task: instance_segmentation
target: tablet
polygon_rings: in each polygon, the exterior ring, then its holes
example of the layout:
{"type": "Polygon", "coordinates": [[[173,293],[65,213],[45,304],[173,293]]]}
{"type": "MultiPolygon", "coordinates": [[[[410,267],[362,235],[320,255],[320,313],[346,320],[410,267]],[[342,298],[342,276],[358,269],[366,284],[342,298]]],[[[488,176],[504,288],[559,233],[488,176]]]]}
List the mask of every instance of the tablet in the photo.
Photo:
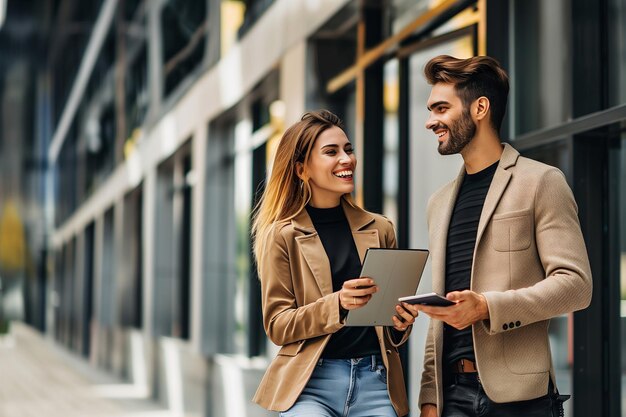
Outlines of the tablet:
{"type": "Polygon", "coordinates": [[[397,300],[400,302],[404,302],[410,304],[417,304],[431,306],[448,306],[453,305],[456,303],[442,296],[435,293],[428,293],[426,294],[422,294],[410,296],[402,297],[397,300]]]}
{"type": "Polygon", "coordinates": [[[396,313],[395,307],[398,303],[398,298],[408,294],[414,294],[418,287],[428,256],[429,251],[422,249],[395,249],[369,248],[366,253],[360,276],[372,278],[379,289],[365,306],[354,310],[350,310],[346,319],[346,326],[393,326],[392,318],[396,313]]]}

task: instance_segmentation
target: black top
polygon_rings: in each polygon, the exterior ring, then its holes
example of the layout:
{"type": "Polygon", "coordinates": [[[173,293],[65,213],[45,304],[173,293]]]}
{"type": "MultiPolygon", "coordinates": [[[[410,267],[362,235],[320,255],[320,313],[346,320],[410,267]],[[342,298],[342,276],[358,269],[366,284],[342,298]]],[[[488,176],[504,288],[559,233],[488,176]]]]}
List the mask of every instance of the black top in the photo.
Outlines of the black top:
{"type": "MultiPolygon", "coordinates": [[[[306,209],[321,240],[330,263],[332,277],[333,291],[340,291],[344,281],[360,277],[361,263],[348,221],[341,206],[325,209],[321,209],[307,206],[306,209]]],[[[322,354],[323,358],[345,359],[361,357],[373,354],[380,354],[380,347],[374,327],[344,327],[332,335],[322,354]]]]}
{"type": "MultiPolygon", "coordinates": [[[[465,174],[450,221],[447,240],[445,287],[446,293],[470,289],[470,285],[473,256],[477,235],[477,230],[485,199],[498,164],[497,162],[475,174],[465,174]]],[[[461,359],[467,359],[475,361],[471,326],[462,330],[458,330],[446,324],[444,328],[444,362],[451,365],[461,359]]]]}

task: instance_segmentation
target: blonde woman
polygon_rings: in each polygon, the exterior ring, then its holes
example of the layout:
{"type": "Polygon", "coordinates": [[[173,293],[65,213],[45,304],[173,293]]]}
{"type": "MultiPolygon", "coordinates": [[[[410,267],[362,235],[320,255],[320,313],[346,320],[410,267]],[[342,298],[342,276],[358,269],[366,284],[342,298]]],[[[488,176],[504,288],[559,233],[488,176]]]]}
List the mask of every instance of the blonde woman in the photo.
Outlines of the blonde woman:
{"type": "Polygon", "coordinates": [[[264,327],[269,338],[281,348],[266,372],[254,398],[255,402],[270,410],[280,411],[282,417],[303,416],[402,416],[408,413],[406,393],[397,347],[406,341],[418,310],[409,305],[398,306],[393,329],[378,327],[344,327],[344,320],[349,311],[363,307],[378,289],[372,279],[359,276],[362,258],[369,247],[396,247],[393,224],[382,216],[367,212],[355,205],[349,195],[354,189],[355,154],[337,116],[326,110],[307,113],[285,132],[278,146],[271,175],[256,211],[253,226],[254,248],[262,289],[264,327]]]}

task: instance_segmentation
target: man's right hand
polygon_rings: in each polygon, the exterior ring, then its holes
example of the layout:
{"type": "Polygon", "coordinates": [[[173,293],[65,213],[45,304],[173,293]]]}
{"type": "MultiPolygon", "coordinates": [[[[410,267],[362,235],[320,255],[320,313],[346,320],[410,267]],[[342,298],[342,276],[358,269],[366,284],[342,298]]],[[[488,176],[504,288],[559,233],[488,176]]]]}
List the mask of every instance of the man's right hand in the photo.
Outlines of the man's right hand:
{"type": "Polygon", "coordinates": [[[421,412],[420,417],[437,417],[437,408],[435,405],[431,404],[423,404],[421,408],[421,412]]]}

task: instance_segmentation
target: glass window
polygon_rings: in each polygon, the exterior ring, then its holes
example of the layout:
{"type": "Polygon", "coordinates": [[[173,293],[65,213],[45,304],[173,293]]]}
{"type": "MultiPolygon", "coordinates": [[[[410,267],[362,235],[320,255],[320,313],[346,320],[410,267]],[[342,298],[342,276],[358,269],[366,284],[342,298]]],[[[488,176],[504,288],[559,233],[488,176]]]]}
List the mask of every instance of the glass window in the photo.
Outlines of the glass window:
{"type": "Polygon", "coordinates": [[[204,205],[205,215],[205,245],[203,260],[204,281],[201,307],[203,323],[202,328],[202,337],[203,351],[208,354],[235,352],[233,330],[235,302],[235,289],[237,278],[235,251],[237,234],[234,225],[234,183],[235,173],[233,156],[234,150],[234,132],[232,119],[221,118],[209,125],[209,133],[206,156],[206,184],[204,205]]]}
{"type": "Polygon", "coordinates": [[[116,274],[115,267],[117,264],[115,257],[114,214],[114,208],[109,208],[104,215],[102,242],[100,296],[98,321],[106,328],[116,325],[115,316],[116,289],[115,288],[116,274]]]}
{"type": "MultiPolygon", "coordinates": [[[[391,28],[391,34],[396,34],[412,22],[425,13],[434,8],[441,5],[444,1],[422,0],[392,0],[392,7],[388,8],[390,14],[391,28]]],[[[433,33],[437,35],[457,29],[458,29],[476,21],[476,6],[471,6],[449,18],[439,26],[433,33]]]]}
{"type": "Polygon", "coordinates": [[[249,145],[252,132],[252,124],[247,120],[242,120],[235,125],[234,131],[236,152],[234,161],[235,177],[234,185],[235,195],[234,203],[236,230],[236,268],[235,313],[235,344],[238,354],[246,351],[248,323],[248,297],[250,269],[250,224],[252,193],[252,153],[249,145]]]}
{"type": "Polygon", "coordinates": [[[190,337],[190,302],[191,280],[190,260],[191,228],[191,190],[186,181],[187,175],[191,169],[191,159],[186,148],[180,151],[158,167],[157,199],[156,203],[155,275],[154,293],[155,301],[155,326],[158,334],[186,339],[190,337]]]}
{"type": "Polygon", "coordinates": [[[161,16],[161,30],[163,46],[164,82],[164,92],[166,96],[173,91],[176,86],[201,64],[204,56],[206,37],[208,26],[207,0],[166,0],[161,16]]]}
{"type": "Polygon", "coordinates": [[[609,20],[609,51],[608,55],[609,65],[609,105],[613,106],[621,104],[626,104],[626,2],[623,0],[611,0],[609,3],[609,10],[608,14],[609,20]]]}
{"type": "Polygon", "coordinates": [[[392,32],[393,34],[397,33],[408,24],[424,13],[429,10],[431,1],[427,0],[393,0],[391,10],[392,32]]]}
{"type": "Polygon", "coordinates": [[[622,393],[622,416],[626,407],[626,135],[622,135],[621,148],[619,151],[619,181],[618,179],[619,188],[619,267],[621,294],[620,322],[621,340],[621,356],[622,360],[621,367],[622,393]]]}
{"type": "Polygon", "coordinates": [[[120,284],[121,314],[121,325],[130,327],[141,328],[143,303],[142,290],[143,286],[142,271],[143,248],[142,241],[142,188],[141,185],[124,197],[124,224],[123,228],[125,237],[123,240],[122,263],[121,267],[123,274],[120,284]]]}
{"type": "Polygon", "coordinates": [[[84,233],[83,268],[83,283],[82,298],[83,302],[82,315],[83,322],[82,327],[82,353],[84,357],[89,357],[91,350],[91,337],[92,321],[94,317],[94,304],[93,300],[94,288],[94,245],[95,225],[92,221],[86,228],[84,233]]]}
{"type": "Polygon", "coordinates": [[[126,129],[124,138],[127,140],[133,138],[133,132],[142,125],[147,112],[149,101],[147,59],[147,46],[144,42],[139,48],[129,66],[125,79],[125,119],[126,129]]]}
{"type": "Polygon", "coordinates": [[[383,144],[384,148],[383,173],[383,213],[390,218],[397,228],[398,222],[398,196],[399,174],[399,122],[398,115],[399,93],[399,62],[396,58],[387,62],[384,67],[383,103],[384,109],[384,116],[383,125],[384,133],[383,144]]]}
{"type": "Polygon", "coordinates": [[[243,37],[254,24],[275,0],[222,0],[221,5],[222,47],[222,53],[225,54],[235,41],[243,37]]]}
{"type": "Polygon", "coordinates": [[[266,111],[252,105],[254,116],[235,121],[227,116],[228,120],[219,120],[211,124],[207,153],[206,226],[205,232],[206,238],[205,289],[203,293],[203,343],[205,352],[231,353],[254,356],[262,354],[265,350],[265,336],[262,325],[259,282],[255,272],[251,254],[250,223],[255,192],[265,177],[265,157],[267,150],[264,144],[269,137],[260,137],[266,134],[271,136],[272,131],[259,129],[253,132],[255,125],[264,124],[266,111]],[[219,200],[213,197],[219,195],[219,200]]]}
{"type": "Polygon", "coordinates": [[[511,1],[510,6],[510,25],[512,32],[512,47],[510,51],[510,67],[511,93],[508,112],[511,116],[509,137],[514,137],[534,130],[557,125],[571,118],[572,55],[571,46],[571,0],[556,0],[552,1],[528,0],[526,1],[511,1]]]}

